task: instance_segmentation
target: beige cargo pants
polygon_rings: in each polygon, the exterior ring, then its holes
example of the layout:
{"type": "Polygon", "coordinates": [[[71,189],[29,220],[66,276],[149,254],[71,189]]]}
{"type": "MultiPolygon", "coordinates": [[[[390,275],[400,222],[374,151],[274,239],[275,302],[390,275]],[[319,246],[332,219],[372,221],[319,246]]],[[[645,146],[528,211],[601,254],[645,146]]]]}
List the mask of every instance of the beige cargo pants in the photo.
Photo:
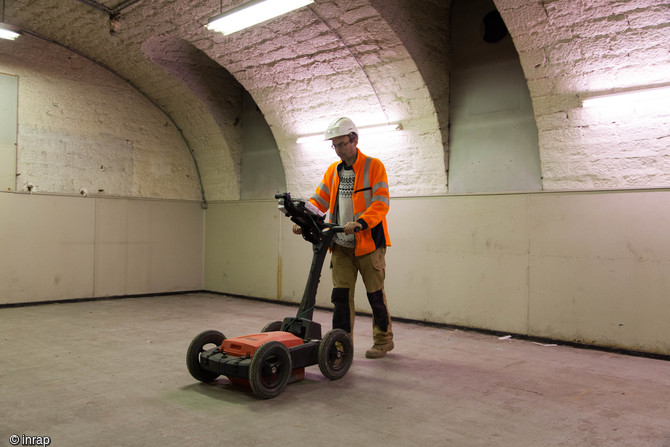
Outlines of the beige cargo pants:
{"type": "Polygon", "coordinates": [[[374,344],[385,344],[393,340],[391,319],[384,290],[385,270],[385,259],[386,247],[379,248],[373,252],[362,256],[354,256],[354,248],[347,248],[334,244],[331,255],[331,262],[333,289],[331,300],[334,306],[333,321],[333,328],[342,329],[349,333],[353,341],[353,332],[355,316],[355,310],[354,299],[357,274],[360,273],[365,286],[373,317],[373,336],[374,344]]]}

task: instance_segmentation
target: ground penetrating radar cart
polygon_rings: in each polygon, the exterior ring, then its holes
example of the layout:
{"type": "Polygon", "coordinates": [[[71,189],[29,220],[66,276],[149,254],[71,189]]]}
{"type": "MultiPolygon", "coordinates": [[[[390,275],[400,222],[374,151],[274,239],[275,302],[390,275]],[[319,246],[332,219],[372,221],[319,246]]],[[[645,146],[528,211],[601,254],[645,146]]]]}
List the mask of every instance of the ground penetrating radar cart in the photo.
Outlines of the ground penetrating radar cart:
{"type": "Polygon", "coordinates": [[[188,371],[197,381],[210,382],[223,375],[236,384],[249,385],[258,397],[266,399],[275,397],[281,393],[289,382],[304,379],[304,367],[317,364],[325,377],[332,380],[340,379],[347,373],[353,360],[353,344],[348,334],[340,329],[331,330],[322,337],[320,324],[312,320],[318,286],[326,254],[335,234],[343,231],[343,227],[325,222],[325,215],[309,202],[301,199],[294,199],[289,192],[275,195],[280,211],[301,227],[303,238],[312,244],[313,258],[305,290],[296,316],[268,323],[260,332],[228,339],[218,330],[207,330],[196,336],[189,345],[186,357],[188,371]]]}

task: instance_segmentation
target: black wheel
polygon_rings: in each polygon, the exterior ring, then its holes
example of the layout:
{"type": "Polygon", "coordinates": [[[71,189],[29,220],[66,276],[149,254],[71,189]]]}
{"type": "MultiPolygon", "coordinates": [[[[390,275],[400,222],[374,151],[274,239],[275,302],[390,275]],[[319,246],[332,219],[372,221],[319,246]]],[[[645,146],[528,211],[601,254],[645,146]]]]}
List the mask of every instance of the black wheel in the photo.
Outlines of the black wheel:
{"type": "Polygon", "coordinates": [[[330,380],[337,380],[344,376],[348,371],[353,361],[353,344],[348,334],[343,329],[335,329],[328,332],[320,342],[318,350],[318,365],[323,375],[330,380]]]}
{"type": "Polygon", "coordinates": [[[264,326],[261,332],[264,333],[266,332],[281,331],[283,322],[281,321],[274,321],[269,323],[264,326]]]}
{"type": "Polygon", "coordinates": [[[205,351],[221,345],[226,338],[221,332],[214,330],[208,330],[201,333],[194,338],[187,349],[186,362],[189,373],[197,380],[204,382],[210,382],[216,379],[220,375],[202,369],[200,365],[200,354],[205,351]]]}
{"type": "Polygon", "coordinates": [[[291,374],[292,368],[292,364],[288,348],[283,344],[277,341],[270,341],[261,345],[252,357],[249,372],[249,382],[254,393],[259,397],[266,399],[275,397],[281,393],[287,384],[291,374]]]}

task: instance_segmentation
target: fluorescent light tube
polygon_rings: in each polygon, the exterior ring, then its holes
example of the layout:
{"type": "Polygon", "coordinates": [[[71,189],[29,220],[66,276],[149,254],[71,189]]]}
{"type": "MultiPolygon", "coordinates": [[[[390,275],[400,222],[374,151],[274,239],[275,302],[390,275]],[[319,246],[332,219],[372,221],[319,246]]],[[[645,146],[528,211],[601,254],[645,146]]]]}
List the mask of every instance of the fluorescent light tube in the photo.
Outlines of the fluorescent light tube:
{"type": "Polygon", "coordinates": [[[6,24],[0,22],[0,38],[9,40],[13,40],[20,36],[20,33],[19,33],[17,28],[11,25],[6,24]]]}
{"type": "Polygon", "coordinates": [[[324,133],[319,133],[321,134],[317,134],[304,136],[297,138],[296,143],[300,144],[307,143],[317,142],[321,142],[325,141],[324,138],[324,133]]]}
{"type": "MultiPolygon", "coordinates": [[[[359,136],[371,135],[372,134],[392,132],[398,130],[402,130],[402,125],[399,123],[394,123],[390,124],[374,125],[371,126],[359,127],[359,136]]],[[[315,134],[299,137],[296,141],[298,144],[314,142],[324,142],[324,133],[318,133],[320,134],[315,134]]]]}
{"type": "Polygon", "coordinates": [[[368,135],[372,134],[381,133],[391,132],[402,129],[401,123],[392,123],[394,124],[372,126],[364,127],[360,129],[360,135],[368,135]]]}
{"type": "Polygon", "coordinates": [[[588,108],[610,108],[614,107],[619,108],[628,108],[640,103],[660,103],[667,104],[670,99],[670,86],[662,87],[644,89],[592,97],[584,99],[582,103],[583,107],[588,108]]]}
{"type": "Polygon", "coordinates": [[[312,3],[315,0],[254,0],[230,10],[210,20],[207,26],[208,29],[228,35],[246,28],[266,21],[312,3]]]}

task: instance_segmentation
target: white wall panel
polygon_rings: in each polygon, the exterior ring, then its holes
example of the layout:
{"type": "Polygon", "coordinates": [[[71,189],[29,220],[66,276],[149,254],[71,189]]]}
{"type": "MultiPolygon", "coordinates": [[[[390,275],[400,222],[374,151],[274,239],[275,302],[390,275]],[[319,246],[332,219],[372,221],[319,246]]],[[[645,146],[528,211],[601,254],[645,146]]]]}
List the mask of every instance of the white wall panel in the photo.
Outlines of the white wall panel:
{"type": "Polygon", "coordinates": [[[204,214],[198,202],[110,199],[0,193],[0,304],[4,304],[196,290],[202,290],[204,214]]]}
{"type": "Polygon", "coordinates": [[[205,279],[205,288],[209,290],[263,298],[277,298],[278,276],[278,221],[280,217],[276,202],[259,201],[233,202],[210,203],[206,214],[205,279]]]}
{"type": "Polygon", "coordinates": [[[125,295],[188,290],[200,290],[202,286],[203,254],[203,211],[198,203],[130,200],[126,199],[112,200],[97,199],[96,204],[96,259],[95,286],[96,296],[125,295]]]}
{"type": "Polygon", "coordinates": [[[94,245],[94,224],[95,218],[94,201],[63,197],[0,193],[0,304],[93,297],[94,245]]]}
{"type": "Polygon", "coordinates": [[[388,219],[392,245],[387,254],[387,295],[392,314],[414,319],[524,333],[526,329],[528,291],[527,280],[528,239],[526,220],[527,197],[523,195],[495,196],[466,196],[443,198],[393,199],[388,219]]]}
{"type": "Polygon", "coordinates": [[[561,194],[547,194],[531,196],[530,216],[531,226],[531,298],[529,313],[530,333],[541,336],[670,354],[670,238],[667,233],[670,226],[670,191],[651,191],[644,192],[561,194]]]}

